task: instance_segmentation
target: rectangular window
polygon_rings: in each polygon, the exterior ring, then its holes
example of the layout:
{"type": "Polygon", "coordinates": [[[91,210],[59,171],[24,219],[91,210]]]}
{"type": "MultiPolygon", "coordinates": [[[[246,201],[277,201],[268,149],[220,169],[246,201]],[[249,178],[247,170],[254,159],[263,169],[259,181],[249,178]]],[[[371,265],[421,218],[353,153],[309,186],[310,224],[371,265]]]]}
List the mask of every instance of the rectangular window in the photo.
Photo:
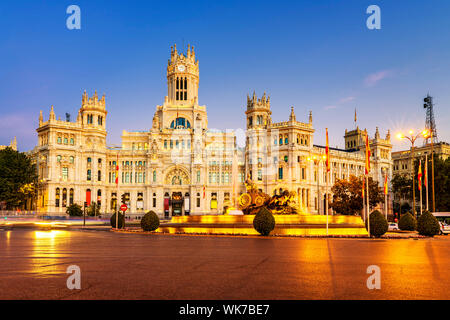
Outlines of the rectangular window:
{"type": "Polygon", "coordinates": [[[262,171],[260,168],[258,171],[258,181],[262,181],[262,171]]]}
{"type": "Polygon", "coordinates": [[[200,183],[200,171],[197,171],[197,183],[200,183]]]}
{"type": "Polygon", "coordinates": [[[68,179],[68,167],[63,167],[62,170],[62,179],[63,181],[67,181],[68,179]]]}
{"type": "Polygon", "coordinates": [[[282,180],[283,178],[283,169],[281,166],[278,171],[278,177],[279,175],[278,179],[282,180]]]}

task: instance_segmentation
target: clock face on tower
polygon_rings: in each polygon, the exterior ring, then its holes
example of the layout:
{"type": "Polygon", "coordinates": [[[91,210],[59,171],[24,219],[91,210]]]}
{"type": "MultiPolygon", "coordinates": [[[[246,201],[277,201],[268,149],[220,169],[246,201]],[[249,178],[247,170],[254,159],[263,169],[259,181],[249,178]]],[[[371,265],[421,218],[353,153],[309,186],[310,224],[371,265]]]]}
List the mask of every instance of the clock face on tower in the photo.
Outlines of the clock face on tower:
{"type": "Polygon", "coordinates": [[[185,66],[183,65],[178,65],[178,70],[181,72],[185,71],[185,66]]]}

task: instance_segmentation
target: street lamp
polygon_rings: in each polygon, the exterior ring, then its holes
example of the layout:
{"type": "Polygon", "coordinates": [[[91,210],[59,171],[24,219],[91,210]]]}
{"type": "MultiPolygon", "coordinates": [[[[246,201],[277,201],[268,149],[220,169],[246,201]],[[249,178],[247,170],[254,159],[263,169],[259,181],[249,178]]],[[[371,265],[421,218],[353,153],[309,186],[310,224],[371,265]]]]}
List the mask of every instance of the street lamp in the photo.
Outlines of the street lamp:
{"type": "Polygon", "coordinates": [[[319,215],[320,213],[320,200],[321,202],[320,195],[319,176],[319,165],[321,161],[325,161],[326,159],[326,155],[322,155],[321,157],[316,155],[311,156],[313,157],[308,157],[307,160],[310,161],[314,162],[314,163],[317,168],[317,195],[318,193],[317,200],[317,209],[319,215]]]}
{"type": "Polygon", "coordinates": [[[409,140],[411,143],[411,167],[413,187],[413,216],[416,216],[415,207],[415,186],[414,165],[414,144],[416,140],[420,137],[426,138],[429,134],[428,130],[424,130],[415,135],[413,130],[409,130],[409,136],[402,134],[404,133],[398,133],[396,137],[400,140],[405,139],[409,140]]]}

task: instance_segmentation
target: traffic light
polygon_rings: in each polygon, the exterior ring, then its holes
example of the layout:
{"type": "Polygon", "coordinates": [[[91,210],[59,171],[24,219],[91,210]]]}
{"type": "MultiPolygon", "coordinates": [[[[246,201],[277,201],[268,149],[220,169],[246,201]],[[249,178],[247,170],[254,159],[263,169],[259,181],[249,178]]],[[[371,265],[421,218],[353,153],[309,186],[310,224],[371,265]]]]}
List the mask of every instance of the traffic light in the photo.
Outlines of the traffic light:
{"type": "Polygon", "coordinates": [[[121,203],[124,204],[125,204],[126,200],[126,194],[122,194],[121,197],[121,203]]]}

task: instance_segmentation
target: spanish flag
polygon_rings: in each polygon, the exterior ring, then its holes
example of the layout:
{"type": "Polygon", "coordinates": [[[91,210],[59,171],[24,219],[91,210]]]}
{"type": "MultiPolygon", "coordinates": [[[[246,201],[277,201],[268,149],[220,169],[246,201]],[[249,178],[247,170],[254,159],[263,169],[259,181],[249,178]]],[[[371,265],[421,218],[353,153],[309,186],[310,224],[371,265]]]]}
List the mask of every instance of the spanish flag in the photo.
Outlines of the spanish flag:
{"type": "Polygon", "coordinates": [[[326,127],[326,169],[328,173],[330,170],[329,147],[328,130],[326,127]]]}
{"type": "Polygon", "coordinates": [[[385,174],[384,189],[384,194],[387,195],[388,193],[388,183],[387,174],[385,174]]]}
{"type": "Polygon", "coordinates": [[[117,186],[119,182],[119,166],[117,163],[116,167],[115,176],[116,177],[115,182],[117,186]]]}
{"type": "Polygon", "coordinates": [[[418,177],[418,189],[421,190],[422,186],[422,171],[421,160],[419,160],[419,164],[418,177]]]}
{"type": "Polygon", "coordinates": [[[369,141],[367,133],[366,136],[366,140],[365,153],[366,157],[365,166],[365,174],[367,175],[370,171],[370,159],[371,153],[369,147],[369,141]]]}

